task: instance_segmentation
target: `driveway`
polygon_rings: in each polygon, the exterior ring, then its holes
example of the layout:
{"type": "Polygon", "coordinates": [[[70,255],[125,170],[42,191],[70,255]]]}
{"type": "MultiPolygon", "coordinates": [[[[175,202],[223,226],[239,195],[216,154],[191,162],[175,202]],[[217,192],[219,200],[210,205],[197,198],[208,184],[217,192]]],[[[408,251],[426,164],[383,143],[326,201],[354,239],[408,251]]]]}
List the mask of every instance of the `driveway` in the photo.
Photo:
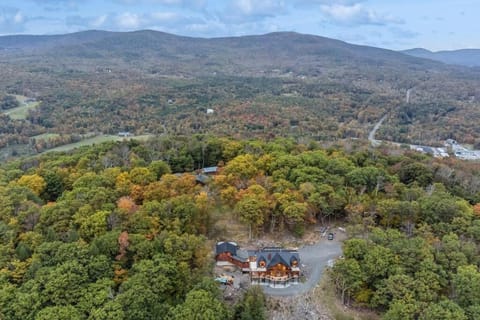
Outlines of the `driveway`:
{"type": "Polygon", "coordinates": [[[300,283],[296,285],[291,285],[286,288],[272,288],[268,286],[262,286],[266,294],[273,296],[292,296],[302,294],[310,290],[316,286],[319,281],[324,270],[329,260],[336,258],[342,254],[341,246],[341,242],[335,240],[331,241],[325,240],[321,240],[321,241],[313,245],[302,247],[299,251],[302,269],[306,277],[306,282],[300,283]]]}

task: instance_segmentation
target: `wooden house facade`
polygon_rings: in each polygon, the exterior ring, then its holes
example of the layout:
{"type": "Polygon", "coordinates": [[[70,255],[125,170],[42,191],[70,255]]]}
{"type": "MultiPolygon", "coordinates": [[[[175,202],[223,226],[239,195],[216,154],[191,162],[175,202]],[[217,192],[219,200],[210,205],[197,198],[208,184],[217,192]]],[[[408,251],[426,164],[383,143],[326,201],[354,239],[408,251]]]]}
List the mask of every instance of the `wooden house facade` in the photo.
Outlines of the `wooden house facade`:
{"type": "Polygon", "coordinates": [[[298,284],[300,273],[300,257],[297,250],[291,250],[278,247],[266,247],[261,249],[248,251],[247,256],[241,254],[238,245],[234,242],[219,242],[216,246],[216,260],[219,265],[225,264],[236,265],[244,272],[249,272],[252,284],[268,285],[272,287],[285,287],[294,284],[298,284]]]}

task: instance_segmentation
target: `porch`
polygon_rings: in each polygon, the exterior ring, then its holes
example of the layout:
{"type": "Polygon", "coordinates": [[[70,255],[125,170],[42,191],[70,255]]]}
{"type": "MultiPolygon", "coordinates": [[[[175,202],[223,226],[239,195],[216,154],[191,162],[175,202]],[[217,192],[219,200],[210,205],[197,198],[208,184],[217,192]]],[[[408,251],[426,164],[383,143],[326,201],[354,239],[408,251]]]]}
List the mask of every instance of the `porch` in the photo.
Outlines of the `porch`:
{"type": "Polygon", "coordinates": [[[253,275],[252,273],[251,278],[251,283],[253,284],[264,285],[269,286],[273,288],[285,288],[290,286],[291,285],[297,285],[299,282],[299,276],[297,275],[280,276],[264,275],[263,274],[257,275],[253,275]]]}

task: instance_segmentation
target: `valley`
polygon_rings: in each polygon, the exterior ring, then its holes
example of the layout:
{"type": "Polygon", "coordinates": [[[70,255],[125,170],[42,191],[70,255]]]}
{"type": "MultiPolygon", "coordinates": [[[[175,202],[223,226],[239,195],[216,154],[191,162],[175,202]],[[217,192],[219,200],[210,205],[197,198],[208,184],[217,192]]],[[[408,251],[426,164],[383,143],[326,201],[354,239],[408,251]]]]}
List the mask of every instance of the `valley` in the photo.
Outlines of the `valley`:
{"type": "Polygon", "coordinates": [[[227,136],[272,138],[289,136],[316,141],[332,141],[348,138],[367,140],[370,124],[385,115],[385,104],[391,107],[391,115],[377,133],[378,139],[408,144],[440,146],[441,142],[451,138],[472,145],[480,145],[480,132],[474,120],[480,115],[477,100],[471,98],[479,95],[478,70],[451,66],[382,49],[358,46],[327,38],[288,32],[280,32],[257,36],[210,39],[197,39],[150,31],[129,32],[125,33],[88,31],[46,38],[21,36],[0,37],[0,47],[16,47],[14,51],[0,51],[5,78],[0,80],[0,96],[19,95],[35,99],[35,103],[6,112],[13,114],[0,119],[0,146],[4,159],[15,154],[34,154],[51,149],[48,142],[29,146],[31,137],[47,133],[59,135],[51,141],[55,147],[78,141],[91,134],[115,135],[122,131],[129,131],[136,135],[183,134],[214,134],[227,136]],[[404,97],[409,91],[409,103],[405,104],[404,97]],[[215,110],[215,114],[207,114],[207,109],[215,110]],[[283,51],[283,45],[294,49],[283,51]],[[142,49],[132,51],[132,46],[142,49]],[[17,79],[13,84],[9,78],[17,79]]]}
{"type": "MultiPolygon", "coordinates": [[[[11,320],[105,320],[170,319],[179,320],[316,319],[477,320],[480,316],[480,156],[475,149],[480,149],[480,69],[447,64],[391,50],[353,44],[329,38],[293,32],[274,32],[260,35],[196,38],[149,30],[123,32],[91,31],[45,36],[16,35],[0,36],[0,215],[0,318],[11,320]],[[297,281],[297,285],[284,288],[261,287],[215,274],[216,244],[231,240],[277,255],[235,257],[251,274],[240,275],[241,270],[228,270],[245,280],[251,275],[269,281],[297,281]],[[298,253],[278,254],[287,246],[298,247],[298,253]]],[[[235,250],[222,252],[224,261],[234,260],[235,250]]]]}

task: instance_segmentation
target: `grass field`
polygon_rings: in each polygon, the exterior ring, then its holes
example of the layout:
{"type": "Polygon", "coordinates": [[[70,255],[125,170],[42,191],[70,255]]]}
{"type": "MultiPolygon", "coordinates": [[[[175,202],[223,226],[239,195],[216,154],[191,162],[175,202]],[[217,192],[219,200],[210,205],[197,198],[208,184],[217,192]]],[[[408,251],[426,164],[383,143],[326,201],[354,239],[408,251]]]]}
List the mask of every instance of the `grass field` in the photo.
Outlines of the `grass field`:
{"type": "Polygon", "coordinates": [[[38,100],[34,102],[28,102],[27,104],[26,100],[29,98],[24,96],[19,95],[15,95],[15,96],[20,104],[20,106],[16,108],[6,110],[3,114],[9,115],[11,119],[18,120],[26,119],[29,110],[36,108],[39,104],[38,100]]]}
{"type": "Polygon", "coordinates": [[[56,152],[68,151],[79,147],[101,143],[111,141],[136,140],[146,140],[152,137],[152,135],[144,135],[134,136],[126,138],[115,135],[100,135],[94,137],[85,139],[78,142],[60,146],[47,150],[41,153],[53,152],[58,151],[56,152]]]}
{"type": "Polygon", "coordinates": [[[33,136],[30,138],[36,139],[40,139],[47,140],[61,136],[59,135],[61,134],[53,133],[44,133],[39,135],[33,136]]]}

